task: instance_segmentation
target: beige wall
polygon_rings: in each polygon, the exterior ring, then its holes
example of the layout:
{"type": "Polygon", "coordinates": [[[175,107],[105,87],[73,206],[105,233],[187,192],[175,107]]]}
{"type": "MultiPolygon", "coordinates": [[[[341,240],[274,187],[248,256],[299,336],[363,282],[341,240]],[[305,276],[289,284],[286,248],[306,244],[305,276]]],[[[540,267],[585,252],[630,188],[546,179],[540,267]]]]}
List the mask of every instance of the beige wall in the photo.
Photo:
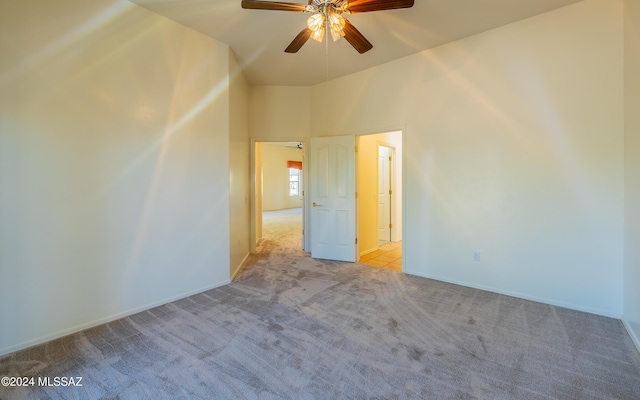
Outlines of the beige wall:
{"type": "Polygon", "coordinates": [[[229,282],[229,48],[225,45],[125,1],[31,0],[4,3],[0,15],[0,288],[1,354],[229,282]]]}
{"type": "Polygon", "coordinates": [[[640,3],[636,0],[625,0],[625,74],[624,78],[625,88],[625,248],[624,271],[624,311],[623,320],[636,345],[640,349],[640,230],[640,114],[638,110],[640,103],[640,41],[640,3]]]}
{"type": "Polygon", "coordinates": [[[263,86],[252,86],[250,94],[250,125],[251,137],[257,139],[282,139],[287,141],[306,138],[310,136],[311,128],[310,87],[285,87],[263,86]]]}
{"type": "MultiPolygon", "coordinates": [[[[624,196],[623,61],[622,1],[616,0],[588,0],[329,82],[329,96],[341,99],[340,103],[327,103],[325,84],[311,87],[311,109],[320,109],[330,104],[328,120],[323,113],[311,114],[311,136],[373,133],[402,129],[405,137],[405,216],[408,223],[404,229],[405,269],[411,273],[616,317],[622,316],[624,196]],[[481,263],[472,261],[475,250],[481,253],[481,263]]],[[[290,88],[260,88],[259,96],[252,92],[252,111],[284,99],[294,101],[290,88]]],[[[274,123],[265,117],[251,119],[262,123],[255,136],[276,133],[289,122],[274,123]]]]}
{"type": "MultiPolygon", "coordinates": [[[[262,143],[262,170],[263,182],[262,211],[279,210],[293,208],[298,208],[302,206],[302,196],[291,197],[289,194],[289,171],[287,167],[287,161],[302,161],[302,150],[290,148],[285,146],[267,143],[262,143]]],[[[302,179],[299,186],[302,191],[302,179]]]]}
{"type": "MultiPolygon", "coordinates": [[[[624,198],[623,61],[622,1],[615,0],[587,0],[578,3],[329,82],[329,95],[342,101],[330,104],[328,128],[322,115],[312,115],[312,135],[370,133],[402,128],[405,139],[405,205],[404,258],[405,272],[620,318],[622,310],[624,198]],[[473,262],[473,251],[481,252],[481,262],[473,262]]],[[[327,105],[324,84],[312,88],[312,110],[327,105]]]]}
{"type": "Polygon", "coordinates": [[[230,196],[229,200],[230,236],[230,276],[232,277],[239,272],[243,262],[250,252],[250,208],[249,175],[250,162],[249,121],[249,93],[250,87],[233,53],[231,50],[229,55],[230,67],[229,107],[230,111],[229,172],[230,196]]]}
{"type": "Polygon", "coordinates": [[[402,150],[402,133],[398,132],[364,135],[358,137],[357,172],[358,190],[358,242],[360,256],[378,249],[377,228],[377,190],[378,168],[377,161],[378,145],[386,145],[395,148],[394,177],[394,202],[392,206],[394,230],[395,234],[392,238],[392,242],[402,240],[402,150]]]}

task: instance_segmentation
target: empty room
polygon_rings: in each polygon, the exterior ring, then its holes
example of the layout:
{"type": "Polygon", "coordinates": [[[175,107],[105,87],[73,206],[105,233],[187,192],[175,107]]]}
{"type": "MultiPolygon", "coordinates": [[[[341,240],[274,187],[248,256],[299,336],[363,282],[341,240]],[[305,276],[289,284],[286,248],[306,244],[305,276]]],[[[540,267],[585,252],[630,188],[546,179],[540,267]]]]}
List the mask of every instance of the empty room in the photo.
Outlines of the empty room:
{"type": "Polygon", "coordinates": [[[640,4],[639,0],[317,0],[302,3],[261,0],[0,0],[0,399],[289,399],[440,398],[515,399],[639,399],[640,395],[640,4]],[[288,152],[276,161],[262,161],[262,148],[278,144],[288,152]],[[267,204],[275,187],[282,188],[282,203],[267,204]]]}

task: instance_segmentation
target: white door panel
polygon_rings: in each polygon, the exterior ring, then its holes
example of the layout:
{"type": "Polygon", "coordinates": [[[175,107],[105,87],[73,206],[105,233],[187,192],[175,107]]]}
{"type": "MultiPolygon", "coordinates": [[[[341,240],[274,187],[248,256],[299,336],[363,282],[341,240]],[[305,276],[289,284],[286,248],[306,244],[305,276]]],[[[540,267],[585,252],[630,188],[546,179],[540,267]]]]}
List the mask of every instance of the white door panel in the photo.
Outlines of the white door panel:
{"type": "Polygon", "coordinates": [[[391,237],[391,231],[390,227],[391,219],[390,194],[391,184],[390,165],[391,149],[385,146],[378,146],[378,214],[377,218],[378,224],[378,240],[384,242],[390,241],[391,237]]]}
{"type": "Polygon", "coordinates": [[[355,136],[350,136],[311,138],[309,163],[310,167],[310,191],[309,196],[311,204],[311,257],[354,262],[356,254],[355,235],[355,136]]]}

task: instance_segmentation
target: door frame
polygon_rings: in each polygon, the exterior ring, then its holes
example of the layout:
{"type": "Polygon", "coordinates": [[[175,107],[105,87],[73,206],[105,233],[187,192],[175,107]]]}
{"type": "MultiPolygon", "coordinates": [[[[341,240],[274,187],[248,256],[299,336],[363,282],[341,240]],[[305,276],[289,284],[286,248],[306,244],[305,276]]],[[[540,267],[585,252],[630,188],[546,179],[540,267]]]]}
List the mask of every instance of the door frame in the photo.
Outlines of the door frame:
{"type": "Polygon", "coordinates": [[[283,138],[251,138],[250,143],[250,174],[249,178],[250,190],[250,252],[255,254],[257,246],[257,242],[260,238],[257,237],[257,218],[262,218],[262,215],[258,216],[255,207],[257,199],[256,186],[257,182],[256,171],[256,156],[255,149],[257,143],[290,142],[295,142],[302,143],[303,158],[302,177],[303,182],[302,189],[304,194],[302,204],[303,221],[302,225],[304,230],[304,247],[306,252],[310,252],[310,236],[308,208],[307,200],[308,186],[308,139],[292,137],[285,137],[283,138]]]}
{"type": "MultiPolygon", "coordinates": [[[[402,157],[400,164],[402,171],[401,181],[402,185],[401,216],[402,226],[401,230],[402,250],[402,270],[406,271],[406,215],[406,204],[407,198],[406,194],[407,158],[405,154],[406,151],[407,131],[406,127],[385,127],[385,128],[353,133],[356,137],[356,146],[358,143],[359,137],[369,135],[394,132],[400,132],[402,137],[402,157]]],[[[255,144],[258,142],[282,142],[287,141],[303,143],[303,151],[308,151],[309,147],[309,138],[291,137],[284,137],[282,138],[250,138],[250,198],[251,202],[250,213],[250,252],[255,254],[257,241],[256,236],[256,219],[255,206],[256,196],[255,189],[256,185],[255,166],[255,144]]],[[[305,192],[303,199],[303,217],[305,233],[305,252],[311,252],[311,244],[310,240],[311,236],[310,222],[308,210],[310,206],[308,192],[309,177],[308,174],[308,157],[306,152],[303,161],[303,189],[305,192]]],[[[356,204],[356,233],[359,238],[359,211],[356,204]]],[[[358,155],[356,152],[356,185],[358,180],[358,176],[357,159],[358,155]]],[[[397,163],[397,156],[394,152],[394,163],[397,163]]],[[[398,168],[398,164],[394,164],[394,168],[398,168]]],[[[357,249],[359,255],[359,243],[357,249]]],[[[349,134],[348,132],[342,135],[349,134]]]]}
{"type": "MultiPolygon", "coordinates": [[[[401,128],[387,128],[359,133],[355,135],[358,138],[357,145],[362,137],[373,135],[394,133],[399,132],[401,136],[400,144],[388,142],[380,139],[376,140],[376,145],[383,145],[392,149],[392,167],[394,171],[392,190],[397,194],[401,195],[399,202],[396,195],[392,206],[392,212],[396,218],[396,222],[401,221],[401,227],[398,231],[396,223],[392,229],[392,241],[402,241],[402,271],[406,271],[406,239],[406,230],[407,226],[406,217],[406,204],[407,198],[406,193],[407,189],[406,180],[407,172],[406,141],[407,143],[406,127],[401,128]],[[400,179],[395,179],[399,167],[401,174],[400,179]],[[398,207],[401,207],[399,216],[397,215],[398,207]],[[398,185],[400,185],[400,189],[398,192],[398,185]],[[398,154],[401,154],[399,161],[398,154]]],[[[360,225],[359,221],[361,217],[359,208],[356,213],[358,232],[358,237],[360,237],[360,233],[359,229],[360,225]]],[[[356,180],[359,179],[358,163],[356,163],[356,180]]],[[[376,163],[376,177],[377,175],[377,161],[376,163]]],[[[356,153],[358,158],[360,153],[356,153]]],[[[375,233],[377,235],[377,229],[375,233]]]]}

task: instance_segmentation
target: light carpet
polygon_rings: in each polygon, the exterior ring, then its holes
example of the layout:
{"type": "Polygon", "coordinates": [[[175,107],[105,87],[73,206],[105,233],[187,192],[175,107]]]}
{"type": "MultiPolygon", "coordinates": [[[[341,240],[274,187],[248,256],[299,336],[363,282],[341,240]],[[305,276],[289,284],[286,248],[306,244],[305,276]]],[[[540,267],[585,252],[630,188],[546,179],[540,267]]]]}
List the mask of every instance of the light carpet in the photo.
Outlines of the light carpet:
{"type": "Polygon", "coordinates": [[[640,399],[640,356],[618,320],[357,264],[312,259],[300,249],[300,233],[284,226],[298,226],[299,213],[290,211],[264,216],[265,238],[238,279],[234,283],[0,358],[0,376],[83,376],[83,387],[44,387],[12,388],[0,387],[1,399],[336,399],[640,399]]]}

